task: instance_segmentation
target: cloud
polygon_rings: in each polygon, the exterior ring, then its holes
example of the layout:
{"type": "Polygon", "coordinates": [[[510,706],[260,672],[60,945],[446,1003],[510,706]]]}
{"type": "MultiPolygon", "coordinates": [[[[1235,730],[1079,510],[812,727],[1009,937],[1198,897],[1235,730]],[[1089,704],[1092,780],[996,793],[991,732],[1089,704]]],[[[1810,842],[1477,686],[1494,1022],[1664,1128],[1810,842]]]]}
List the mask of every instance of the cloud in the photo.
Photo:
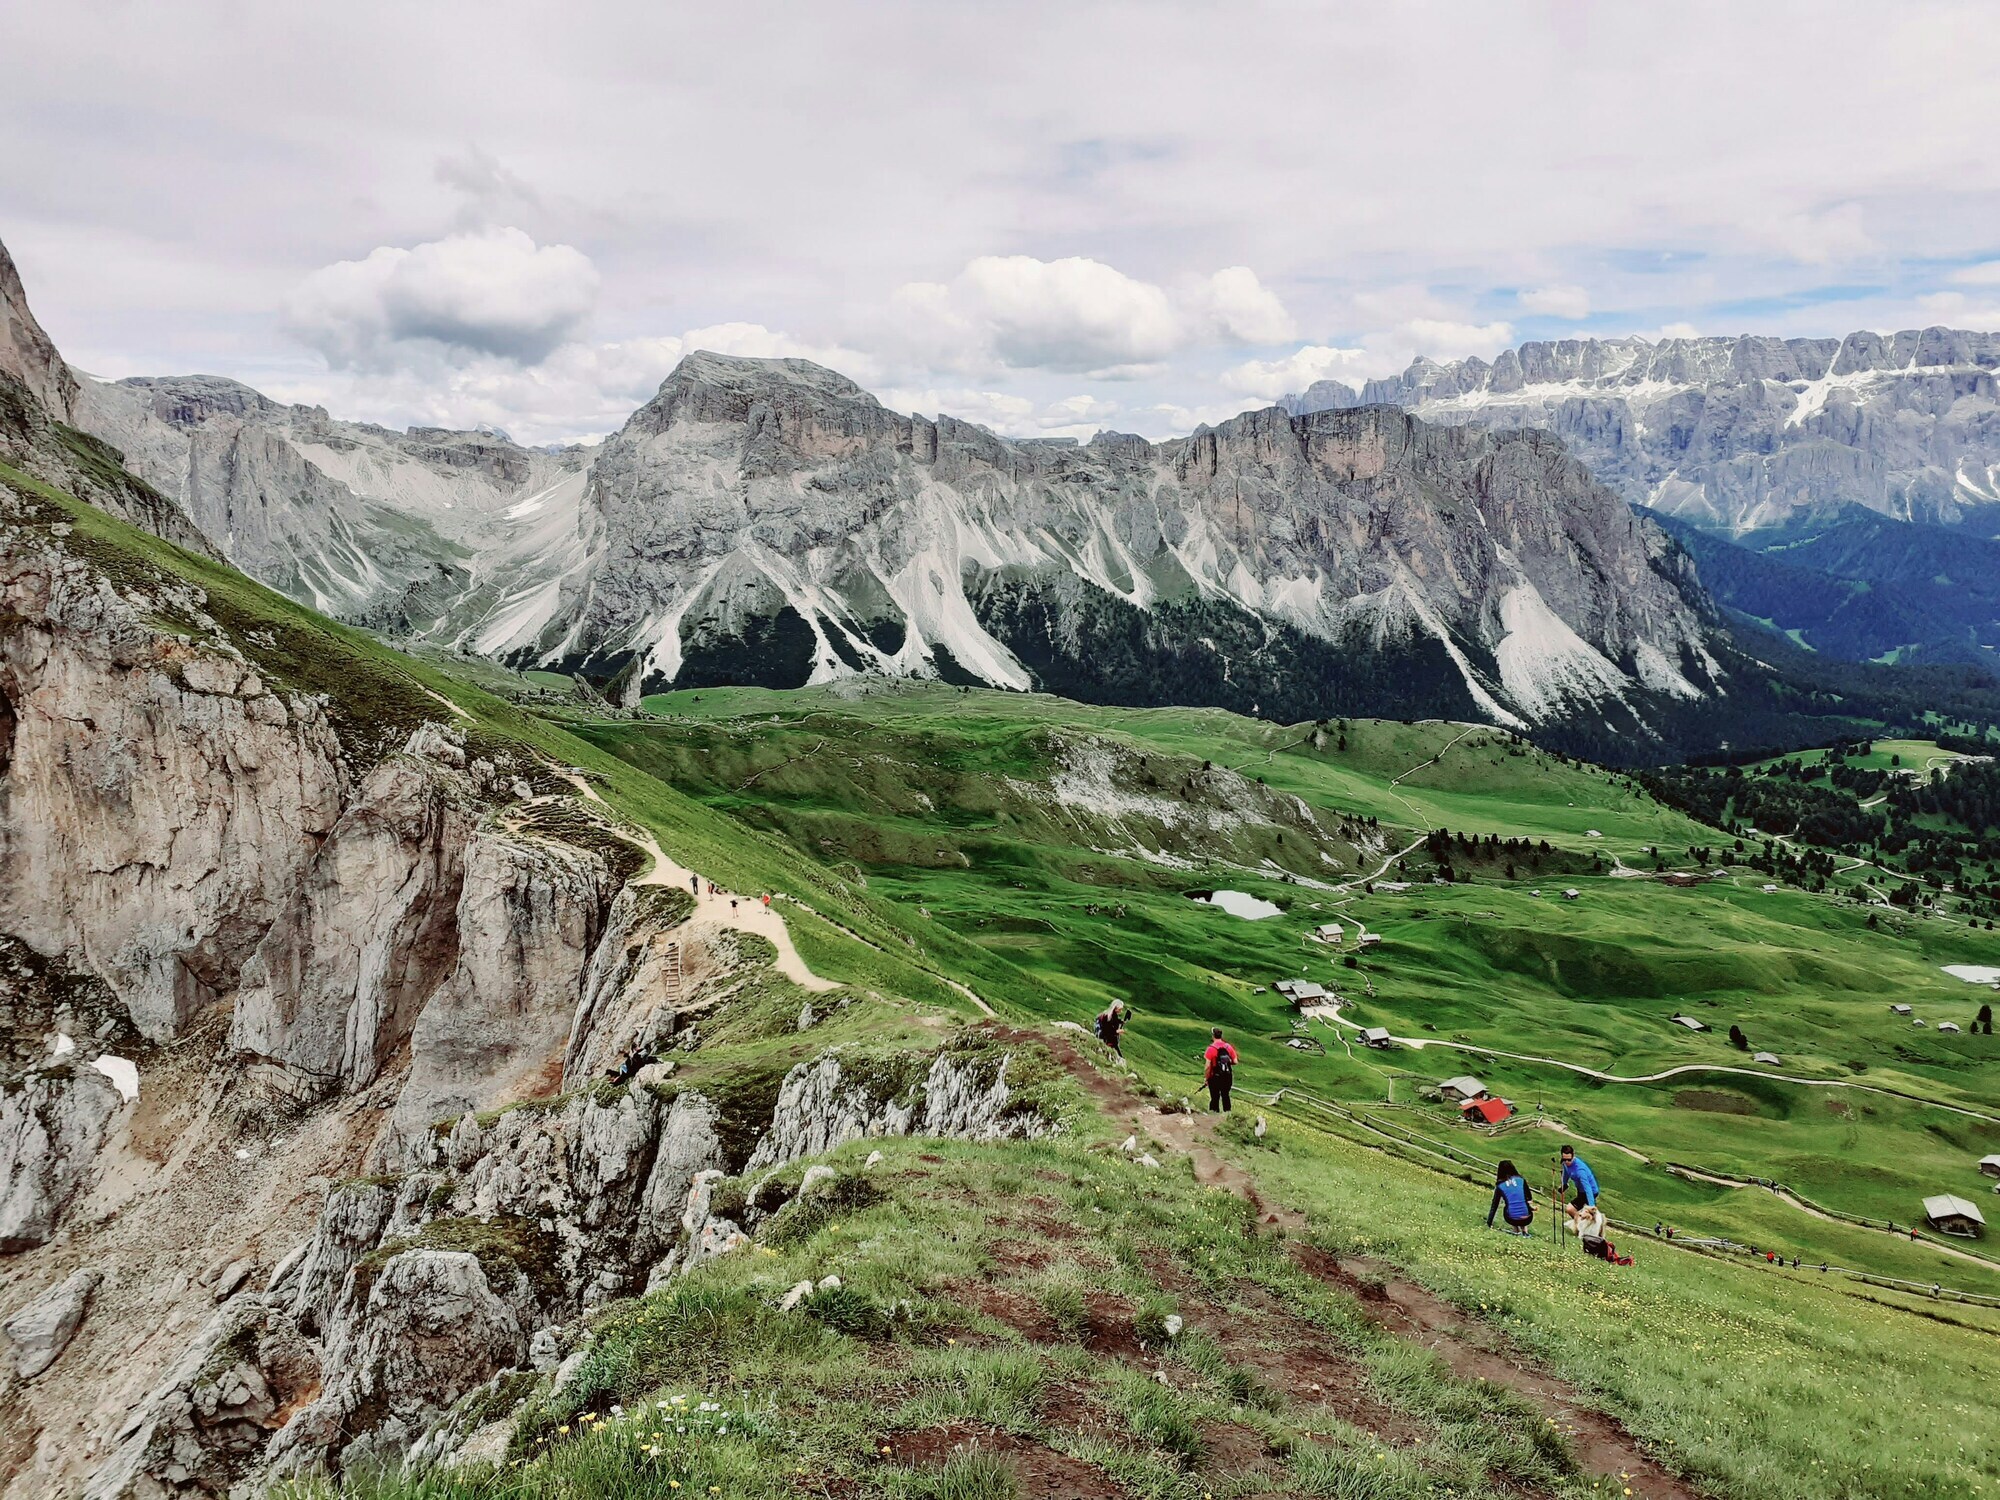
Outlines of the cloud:
{"type": "Polygon", "coordinates": [[[1223,372],[1222,383],[1226,389],[1270,400],[1303,391],[1320,380],[1337,380],[1354,387],[1366,379],[1373,362],[1366,349],[1308,344],[1279,359],[1247,361],[1223,372]]]}
{"type": "MultiPolygon", "coordinates": [[[[2000,330],[2000,297],[1986,292],[1980,301],[1960,292],[1941,292],[1919,297],[1918,302],[1934,323],[1975,330],[2000,330]]],[[[1994,285],[2000,285],[2000,278],[1996,278],[1994,285]]]]}
{"type": "Polygon", "coordinates": [[[1585,288],[1575,285],[1559,285],[1519,291],[1517,300],[1523,309],[1529,312],[1569,320],[1580,320],[1589,317],[1591,304],[1589,293],[1585,288]]]}
{"type": "Polygon", "coordinates": [[[1168,290],[1091,259],[1076,256],[1046,261],[1025,255],[975,257],[951,283],[908,282],[891,297],[888,320],[892,339],[910,359],[941,371],[1044,370],[1104,379],[1131,379],[1157,373],[1169,358],[1197,344],[1260,344],[1289,338],[1295,325],[1281,302],[1246,267],[1232,267],[1168,290]]]}
{"type": "Polygon", "coordinates": [[[911,389],[891,388],[879,393],[883,403],[893,409],[931,417],[946,415],[975,423],[1007,437],[1067,437],[1084,440],[1113,425],[1125,411],[1121,404],[1082,392],[1042,403],[1021,394],[966,387],[911,389]]]}
{"type": "Polygon", "coordinates": [[[1993,260],[1962,267],[1951,273],[1947,279],[1955,284],[1983,286],[2000,286],[2000,260],[1993,260]]]}
{"type": "Polygon", "coordinates": [[[1208,332],[1215,341],[1254,345],[1279,344],[1297,335],[1295,321],[1277,297],[1262,285],[1253,270],[1239,266],[1222,269],[1190,291],[1185,300],[1190,309],[1206,319],[1208,332]]]}
{"type": "Polygon", "coordinates": [[[286,303],[286,322],[294,334],[338,367],[382,368],[406,361],[409,345],[425,345],[463,358],[490,355],[532,365],[574,337],[591,314],[600,284],[589,258],[569,245],[538,246],[528,234],[514,227],[459,233],[409,248],[381,246],[362,259],[328,265],[306,277],[286,303]]]}
{"type": "Polygon", "coordinates": [[[1514,343],[1513,325],[1504,321],[1479,324],[1443,319],[1420,318],[1410,320],[1391,333],[1389,343],[1406,339],[1413,345],[1413,355],[1445,361],[1474,356],[1490,359],[1514,343]]]}

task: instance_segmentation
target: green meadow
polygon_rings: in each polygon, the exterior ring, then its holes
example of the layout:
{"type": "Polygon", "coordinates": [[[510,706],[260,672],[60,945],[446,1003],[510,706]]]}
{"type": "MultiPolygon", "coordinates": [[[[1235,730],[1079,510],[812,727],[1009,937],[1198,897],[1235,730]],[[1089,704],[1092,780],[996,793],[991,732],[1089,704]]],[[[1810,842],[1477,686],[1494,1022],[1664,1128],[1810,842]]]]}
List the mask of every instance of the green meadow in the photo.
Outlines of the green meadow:
{"type": "Polygon", "coordinates": [[[1489,728],[1368,721],[1276,727],[1214,711],[1120,711],[1028,695],[872,685],[807,691],[705,690],[649,700],[658,722],[578,719],[574,732],[704,802],[811,854],[1003,1012],[1083,1023],[1116,997],[1136,1012],[1125,1050],[1159,1087],[1199,1095],[1199,1049],[1218,1023],[1243,1047],[1245,1089],[1298,1088],[1338,1102],[1378,1102],[1415,1127],[1491,1157],[1551,1158],[1563,1131],[1590,1142],[1615,1217],[1892,1276],[2000,1295],[2000,1246],[1963,1245],[1991,1267],[1885,1232],[1919,1218],[1921,1198],[1939,1192],[1991,1199],[1976,1159],[2000,1148],[2000,1048],[1970,1028],[1986,990],[1942,973],[1942,965],[1999,963],[1996,939],[1947,920],[1877,915],[1855,902],[1780,887],[1740,867],[1691,888],[1643,877],[1656,847],[1674,869],[1721,835],[1652,801],[1622,776],[1560,759],[1489,728]],[[1168,804],[1202,765],[1228,768],[1319,811],[1330,837],[1278,847],[1253,819],[1231,823],[1226,786],[1181,799],[1188,821],[1210,823],[1196,847],[1163,837],[1144,800],[1071,785],[1078,743],[1124,746],[1168,804]],[[1535,843],[1509,881],[1495,858],[1457,859],[1459,882],[1439,885],[1420,835],[1433,827],[1535,843]],[[1469,1071],[1523,1115],[1490,1140],[1423,1095],[1431,1083],[1469,1071]],[[1344,1017],[1406,1040],[1380,1052],[1326,1021],[1303,1025],[1270,986],[1279,977],[1313,978],[1342,997],[1344,1017]],[[1806,1203],[1875,1227],[1828,1221],[1756,1188],[1696,1180],[1668,1169],[1779,1182],[1806,1203]],[[1281,907],[1279,916],[1245,921],[1186,893],[1236,888],[1281,907]],[[1347,929],[1342,949],[1311,940],[1331,920],[1347,929]],[[1356,954],[1356,922],[1382,941],[1356,954]],[[1678,1012],[1708,1025],[1698,1034],[1672,1022],[1678,1012]],[[1923,1029],[1890,1012],[1910,1003],[1923,1029]]]}

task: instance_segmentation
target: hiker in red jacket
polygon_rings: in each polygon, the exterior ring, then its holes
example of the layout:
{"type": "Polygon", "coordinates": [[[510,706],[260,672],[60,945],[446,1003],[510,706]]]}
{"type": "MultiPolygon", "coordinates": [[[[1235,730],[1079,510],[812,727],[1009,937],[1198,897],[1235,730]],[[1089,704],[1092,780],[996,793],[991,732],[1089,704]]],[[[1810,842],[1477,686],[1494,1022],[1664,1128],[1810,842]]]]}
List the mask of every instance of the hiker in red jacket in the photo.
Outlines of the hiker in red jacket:
{"type": "Polygon", "coordinates": [[[1224,1040],[1221,1027],[1214,1027],[1212,1031],[1212,1040],[1205,1052],[1205,1080],[1209,1091],[1211,1112],[1230,1112],[1234,1070],[1237,1060],[1237,1053],[1233,1046],[1224,1040]]]}

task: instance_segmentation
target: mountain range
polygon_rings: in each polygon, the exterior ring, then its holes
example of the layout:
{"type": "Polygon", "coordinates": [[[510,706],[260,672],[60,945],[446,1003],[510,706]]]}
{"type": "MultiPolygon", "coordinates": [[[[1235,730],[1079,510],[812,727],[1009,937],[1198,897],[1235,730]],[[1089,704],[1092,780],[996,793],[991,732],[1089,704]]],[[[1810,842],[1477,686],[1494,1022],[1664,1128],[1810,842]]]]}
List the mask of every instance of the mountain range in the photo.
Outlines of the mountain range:
{"type": "Polygon", "coordinates": [[[1951,524],[1992,514],[2000,504],[2000,335],[1935,327],[1894,333],[1854,332],[1839,340],[1738,337],[1583,339],[1526,343],[1492,360],[1415,361],[1399,376],[1359,388],[1324,380],[1280,403],[1295,414],[1363,405],[1392,405],[1441,424],[1541,428],[1560,436],[1600,480],[1630,501],[1711,529],[1741,534],[1856,505],[1904,521],[1951,524]]]}
{"type": "MultiPolygon", "coordinates": [[[[969,422],[897,415],[847,378],[810,362],[691,353],[620,430],[596,445],[536,450],[492,431],[391,430],[280,402],[213,375],[100,381],[63,364],[5,263],[7,370],[37,395],[73,447],[128,470],[126,518],[212,553],[312,608],[403,640],[586,677],[629,704],[645,691],[729,683],[789,687],[857,674],[927,677],[1123,704],[1204,703],[1286,720],[1356,714],[1477,718],[1616,759],[1660,759],[1744,739],[1790,741],[1836,702],[1982,690],[1983,676],[1914,687],[1772,666],[1773,641],[1742,650],[1725,627],[1762,614],[1706,592],[1676,517],[1640,513],[1597,479],[1562,434],[1468,419],[1502,405],[1476,401],[1548,361],[1435,368],[1392,389],[1314,393],[1161,443],[1105,432],[1086,443],[1005,439],[969,422]]],[[[1883,342],[1881,358],[1938,370],[1991,405],[1991,371],[1965,376],[1992,342],[1929,336],[1883,342]]],[[[1746,364],[1750,340],[1725,359],[1703,343],[1646,359],[1636,390],[1746,364]]],[[[1848,367],[1874,346],[1826,345],[1820,410],[1845,410],[1862,384],[1848,367]]],[[[1771,381],[1797,368],[1799,349],[1762,342],[1771,381]]],[[[1618,344],[1563,355],[1604,380],[1618,344]]]]}

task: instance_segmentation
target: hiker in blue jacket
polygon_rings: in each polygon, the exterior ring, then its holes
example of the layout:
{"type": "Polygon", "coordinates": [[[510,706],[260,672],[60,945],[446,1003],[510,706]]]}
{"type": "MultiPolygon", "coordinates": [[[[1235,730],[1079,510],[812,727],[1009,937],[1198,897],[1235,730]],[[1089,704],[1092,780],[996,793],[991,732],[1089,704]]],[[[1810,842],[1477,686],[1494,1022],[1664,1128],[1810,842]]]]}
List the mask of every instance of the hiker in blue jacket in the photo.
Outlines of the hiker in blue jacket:
{"type": "Polygon", "coordinates": [[[1561,1149],[1561,1187],[1565,1196],[1574,1195],[1565,1206],[1565,1214],[1574,1221],[1585,1209],[1597,1206],[1600,1185],[1589,1165],[1576,1154],[1573,1146],[1565,1145],[1561,1149]]]}
{"type": "Polygon", "coordinates": [[[1503,1210],[1507,1232],[1526,1236],[1533,1214],[1529,1188],[1511,1160],[1502,1160],[1497,1166],[1495,1186],[1486,1226],[1492,1227],[1495,1215],[1503,1210]]]}

